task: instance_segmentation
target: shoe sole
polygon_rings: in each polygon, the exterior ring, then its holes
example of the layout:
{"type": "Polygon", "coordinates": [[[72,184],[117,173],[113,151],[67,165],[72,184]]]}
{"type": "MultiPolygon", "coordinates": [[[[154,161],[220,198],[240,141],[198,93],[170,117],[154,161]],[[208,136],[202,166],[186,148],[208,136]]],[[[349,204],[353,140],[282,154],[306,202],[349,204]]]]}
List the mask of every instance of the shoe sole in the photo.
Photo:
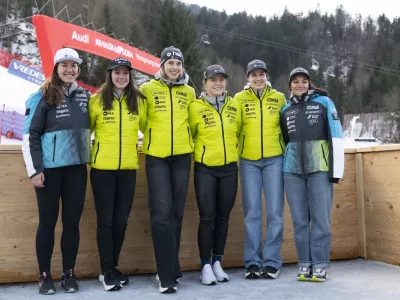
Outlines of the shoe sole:
{"type": "Polygon", "coordinates": [[[279,272],[274,274],[266,273],[262,273],[261,276],[262,277],[266,279],[277,279],[280,273],[281,272],[279,272]]]}
{"type": "Polygon", "coordinates": [[[312,279],[309,277],[307,277],[303,275],[301,275],[297,277],[297,281],[309,281],[312,279]]]}
{"type": "Polygon", "coordinates": [[[56,290],[50,290],[46,292],[39,291],[40,294],[45,295],[49,295],[57,293],[54,291],[56,290]]]}
{"type": "Polygon", "coordinates": [[[78,291],[79,291],[79,289],[77,290],[73,288],[71,288],[68,290],[65,289],[64,284],[61,284],[61,288],[63,289],[64,293],[74,293],[78,291]]]}
{"type": "Polygon", "coordinates": [[[176,287],[162,288],[161,285],[159,288],[159,292],[165,294],[169,294],[177,292],[177,288],[176,287]]]}
{"type": "MultiPolygon", "coordinates": [[[[181,276],[180,278],[176,278],[175,281],[175,282],[177,285],[180,281],[181,276]]],[[[160,280],[158,274],[156,274],[156,281],[159,282],[160,282],[160,280]]]]}
{"type": "Polygon", "coordinates": [[[121,289],[122,287],[121,285],[117,286],[119,285],[110,285],[108,286],[103,282],[104,289],[107,291],[117,291],[121,289]]]}
{"type": "Polygon", "coordinates": [[[218,284],[217,283],[216,281],[207,282],[203,282],[202,280],[202,284],[205,285],[213,286],[218,284]]]}
{"type": "MultiPolygon", "coordinates": [[[[104,281],[104,276],[103,275],[99,275],[99,282],[103,283],[104,281]]],[[[125,285],[129,283],[129,279],[125,281],[120,281],[121,285],[125,285]]]]}
{"type": "Polygon", "coordinates": [[[227,282],[230,280],[228,278],[218,279],[217,277],[217,281],[220,282],[227,282]]]}
{"type": "Polygon", "coordinates": [[[259,279],[260,277],[260,275],[256,273],[246,273],[245,276],[246,279],[259,279]]]}
{"type": "Polygon", "coordinates": [[[319,283],[327,281],[326,280],[326,278],[319,278],[315,276],[314,275],[311,279],[312,282],[318,282],[319,283]]]}
{"type": "Polygon", "coordinates": [[[73,288],[72,288],[68,290],[65,290],[64,288],[64,293],[74,293],[77,291],[73,288]]]}

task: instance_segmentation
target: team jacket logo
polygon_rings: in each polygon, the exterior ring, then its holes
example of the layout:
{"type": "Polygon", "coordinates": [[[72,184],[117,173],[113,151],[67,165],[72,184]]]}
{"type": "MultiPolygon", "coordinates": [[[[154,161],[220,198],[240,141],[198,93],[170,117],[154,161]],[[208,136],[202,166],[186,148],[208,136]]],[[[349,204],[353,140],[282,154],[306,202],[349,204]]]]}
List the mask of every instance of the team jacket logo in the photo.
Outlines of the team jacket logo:
{"type": "Polygon", "coordinates": [[[182,92],[177,91],[176,94],[182,96],[187,97],[187,94],[182,92]]]}

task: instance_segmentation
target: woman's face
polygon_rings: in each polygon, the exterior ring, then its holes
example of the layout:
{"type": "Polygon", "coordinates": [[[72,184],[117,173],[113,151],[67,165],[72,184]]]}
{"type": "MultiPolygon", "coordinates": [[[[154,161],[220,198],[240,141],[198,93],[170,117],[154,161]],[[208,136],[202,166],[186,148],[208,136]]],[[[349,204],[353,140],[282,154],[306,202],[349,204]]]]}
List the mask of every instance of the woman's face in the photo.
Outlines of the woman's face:
{"type": "Polygon", "coordinates": [[[206,80],[204,86],[206,94],[212,97],[216,97],[221,96],[223,95],[226,89],[226,83],[227,83],[226,79],[223,75],[219,74],[216,74],[206,80]]]}
{"type": "Polygon", "coordinates": [[[130,81],[130,77],[129,75],[130,71],[128,67],[126,66],[120,66],[113,69],[112,68],[111,76],[112,82],[114,86],[114,88],[119,89],[125,89],[128,85],[130,81]]]}
{"type": "Polygon", "coordinates": [[[307,92],[309,87],[309,82],[308,78],[302,75],[297,75],[292,80],[290,84],[290,89],[293,94],[297,96],[300,96],[307,92]]]}
{"type": "Polygon", "coordinates": [[[181,75],[183,71],[183,66],[181,61],[177,59],[170,59],[166,61],[163,66],[163,70],[167,78],[166,79],[173,81],[177,80],[181,75]]]}
{"type": "Polygon", "coordinates": [[[262,69],[253,69],[248,76],[248,78],[250,85],[253,90],[260,90],[264,88],[265,88],[267,80],[267,76],[266,72],[262,69]]]}
{"type": "Polygon", "coordinates": [[[77,63],[73,61],[63,61],[59,63],[57,69],[57,73],[59,77],[63,82],[65,84],[72,84],[76,79],[79,75],[79,68],[77,63]]]}

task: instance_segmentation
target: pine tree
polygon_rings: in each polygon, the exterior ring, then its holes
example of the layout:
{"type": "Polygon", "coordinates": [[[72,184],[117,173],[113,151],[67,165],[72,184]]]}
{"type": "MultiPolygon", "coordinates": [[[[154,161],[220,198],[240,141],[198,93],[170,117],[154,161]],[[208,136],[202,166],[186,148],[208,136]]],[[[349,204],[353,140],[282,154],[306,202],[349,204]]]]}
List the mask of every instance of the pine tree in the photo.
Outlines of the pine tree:
{"type": "Polygon", "coordinates": [[[157,32],[157,52],[160,53],[165,47],[174,46],[180,49],[184,55],[185,63],[185,68],[195,86],[196,86],[198,90],[201,85],[202,75],[202,52],[199,46],[199,41],[196,29],[194,25],[192,16],[184,4],[170,0],[165,0],[162,9],[157,32]]]}

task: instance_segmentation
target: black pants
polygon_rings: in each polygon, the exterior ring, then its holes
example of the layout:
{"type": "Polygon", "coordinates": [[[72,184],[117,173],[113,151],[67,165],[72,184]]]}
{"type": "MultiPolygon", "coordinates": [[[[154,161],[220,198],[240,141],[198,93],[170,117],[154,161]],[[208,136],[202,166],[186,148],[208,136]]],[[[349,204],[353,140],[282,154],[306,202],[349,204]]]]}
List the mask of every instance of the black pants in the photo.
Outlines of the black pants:
{"type": "Polygon", "coordinates": [[[230,214],[235,202],[238,184],[238,167],[236,162],[225,166],[210,167],[200,163],[195,162],[194,169],[194,179],[196,198],[199,210],[200,220],[198,230],[198,243],[201,260],[211,259],[211,254],[218,255],[223,255],[228,233],[228,225],[230,214]]]}
{"type": "Polygon", "coordinates": [[[48,169],[44,170],[45,183],[44,181],[45,188],[35,188],[37,199],[39,215],[39,224],[36,236],[36,250],[40,273],[50,271],[51,267],[51,260],[54,247],[54,232],[58,217],[59,212],[60,196],[62,201],[62,218],[63,230],[61,238],[61,248],[63,264],[63,271],[74,269],[78,250],[80,237],[79,226],[81,216],[83,211],[87,181],[87,170],[86,165],[78,165],[48,169]]]}
{"type": "Polygon", "coordinates": [[[97,241],[100,259],[100,265],[102,273],[106,272],[117,267],[120,254],[124,241],[127,224],[133,201],[136,182],[136,170],[101,170],[92,168],[90,174],[91,183],[92,187],[97,217],[97,241]]]}
{"type": "Polygon", "coordinates": [[[173,284],[176,278],[181,276],[179,257],[180,242],[182,222],[190,172],[191,164],[191,154],[185,154],[161,158],[146,155],[146,171],[148,186],[149,204],[152,235],[157,267],[158,272],[160,279],[163,284],[173,284]]]}

